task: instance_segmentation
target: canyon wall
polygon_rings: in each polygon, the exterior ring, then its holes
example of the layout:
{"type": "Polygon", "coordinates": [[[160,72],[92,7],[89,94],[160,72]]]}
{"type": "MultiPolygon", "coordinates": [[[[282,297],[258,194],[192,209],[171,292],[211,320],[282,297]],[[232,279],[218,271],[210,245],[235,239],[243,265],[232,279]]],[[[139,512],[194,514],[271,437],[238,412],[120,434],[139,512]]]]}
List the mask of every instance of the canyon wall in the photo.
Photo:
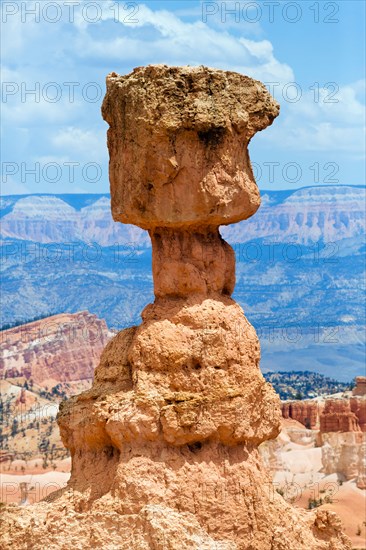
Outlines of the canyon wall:
{"type": "Polygon", "coordinates": [[[366,413],[366,396],[364,392],[365,377],[357,377],[353,395],[342,399],[327,399],[320,418],[320,429],[322,449],[322,460],[325,473],[337,472],[347,480],[355,479],[358,488],[366,489],[366,427],[365,423],[366,413]]]}
{"type": "Polygon", "coordinates": [[[350,399],[350,408],[352,412],[357,418],[358,424],[362,432],[366,432],[366,398],[352,397],[350,399]]]}
{"type": "Polygon", "coordinates": [[[349,399],[332,399],[330,398],[325,401],[324,407],[320,415],[320,429],[321,433],[336,432],[356,432],[361,431],[357,416],[351,409],[351,404],[349,399]]]}
{"type": "Polygon", "coordinates": [[[288,401],[282,402],[282,414],[283,418],[288,419],[290,418],[299,422],[309,429],[315,429],[319,427],[319,416],[322,406],[318,401],[314,400],[298,400],[296,401],[288,401]]]}
{"type": "Polygon", "coordinates": [[[304,401],[287,401],[282,403],[282,415],[284,419],[291,419],[299,422],[307,428],[314,430],[317,435],[317,445],[321,447],[322,455],[323,471],[326,475],[335,473],[346,480],[355,479],[357,488],[366,489],[366,461],[365,457],[366,443],[366,410],[365,377],[357,377],[355,387],[352,392],[346,392],[341,396],[320,398],[304,401]]]}
{"type": "Polygon", "coordinates": [[[355,393],[347,392],[341,397],[336,397],[329,396],[307,400],[287,401],[283,401],[281,405],[282,415],[283,419],[292,419],[298,421],[308,429],[319,430],[323,433],[334,432],[338,432],[359,431],[366,432],[366,398],[357,396],[355,393]]]}
{"type": "Polygon", "coordinates": [[[108,328],[105,321],[85,311],[74,314],[60,314],[0,332],[1,340],[0,378],[12,379],[21,377],[30,380],[39,385],[54,385],[61,382],[84,380],[91,380],[103,349],[106,344],[113,334],[108,328]]]}

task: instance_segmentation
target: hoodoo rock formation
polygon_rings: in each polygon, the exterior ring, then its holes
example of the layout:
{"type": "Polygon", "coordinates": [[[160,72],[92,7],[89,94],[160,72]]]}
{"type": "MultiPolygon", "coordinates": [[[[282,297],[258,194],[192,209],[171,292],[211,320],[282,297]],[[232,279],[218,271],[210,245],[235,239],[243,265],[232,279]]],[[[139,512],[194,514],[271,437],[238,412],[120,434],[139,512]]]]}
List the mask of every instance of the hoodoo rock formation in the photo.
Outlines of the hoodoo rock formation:
{"type": "Polygon", "coordinates": [[[361,431],[356,414],[352,412],[349,399],[327,399],[324,408],[320,415],[320,429],[321,433],[336,432],[354,432],[361,431]]]}
{"type": "Polygon", "coordinates": [[[360,377],[356,379],[356,388],[353,392],[353,396],[339,399],[328,399],[320,416],[320,439],[322,446],[322,457],[323,469],[324,473],[336,472],[344,476],[345,480],[355,479],[357,486],[361,489],[366,489],[366,458],[365,454],[366,446],[366,396],[362,394],[362,386],[360,389],[360,379],[364,378],[360,377]]]}
{"type": "Polygon", "coordinates": [[[328,474],[336,472],[344,476],[346,480],[355,478],[358,488],[366,488],[365,479],[365,465],[366,461],[365,457],[366,435],[360,432],[330,432],[322,434],[322,460],[324,473],[328,474]]]}
{"type": "Polygon", "coordinates": [[[142,312],[142,325],[121,331],[105,348],[91,389],[63,404],[58,420],[65,445],[72,453],[72,474],[68,489],[55,495],[52,502],[44,502],[20,512],[16,507],[6,512],[3,530],[7,548],[95,548],[131,550],[273,550],[346,549],[351,548],[335,513],[327,511],[307,512],[293,508],[274,490],[258,451],[259,443],[276,437],[280,429],[280,402],[271,385],[266,383],[259,368],[260,350],[257,334],[231,296],[235,281],[235,258],[231,247],[220,237],[219,226],[248,218],[259,208],[259,193],[252,174],[247,147],[255,133],[270,125],[280,109],[261,83],[239,74],[204,68],[153,66],[136,69],[128,76],[109,75],[102,114],[110,126],[108,134],[113,219],[148,229],[152,240],[155,301],[142,312]]]}
{"type": "Polygon", "coordinates": [[[333,432],[361,431],[366,432],[366,396],[356,396],[353,390],[353,395],[349,392],[343,396],[334,398],[330,397],[319,399],[312,399],[300,401],[288,401],[282,402],[282,415],[284,419],[293,419],[303,424],[306,428],[314,430],[319,429],[322,433],[333,432]]]}
{"type": "Polygon", "coordinates": [[[366,377],[364,376],[358,376],[360,377],[356,377],[356,384],[352,392],[354,396],[366,396],[366,377]]]}
{"type": "Polygon", "coordinates": [[[282,414],[283,418],[288,419],[290,418],[299,422],[309,429],[316,429],[319,425],[319,413],[322,409],[322,405],[318,402],[314,400],[306,400],[302,401],[299,400],[295,401],[286,401],[282,403],[282,414]]]}
{"type": "Polygon", "coordinates": [[[358,425],[362,432],[366,432],[366,394],[361,397],[350,397],[350,406],[351,410],[355,415],[357,417],[358,425]]]}

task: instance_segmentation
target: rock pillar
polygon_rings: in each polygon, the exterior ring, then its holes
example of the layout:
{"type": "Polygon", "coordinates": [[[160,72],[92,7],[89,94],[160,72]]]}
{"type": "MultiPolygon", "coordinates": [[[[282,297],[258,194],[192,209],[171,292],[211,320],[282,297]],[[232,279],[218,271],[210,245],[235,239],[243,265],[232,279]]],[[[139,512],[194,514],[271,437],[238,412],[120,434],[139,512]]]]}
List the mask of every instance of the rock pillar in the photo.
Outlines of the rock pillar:
{"type": "MultiPolygon", "coordinates": [[[[261,202],[249,160],[248,143],[255,133],[270,125],[280,110],[262,83],[237,73],[204,68],[158,66],[140,67],[127,76],[109,75],[102,113],[109,126],[110,178],[113,216],[116,221],[134,224],[149,231],[152,240],[155,301],[142,311],[142,324],[120,332],[105,348],[91,389],[63,404],[58,420],[64,444],[72,453],[72,474],[68,489],[54,503],[39,531],[46,531],[49,524],[53,538],[67,534],[68,547],[124,549],[133,550],[274,550],[345,549],[350,547],[341,530],[340,522],[333,512],[305,513],[291,507],[275,490],[257,452],[259,443],[277,436],[280,429],[280,402],[271,385],[266,383],[259,369],[260,347],[255,331],[231,296],[235,282],[235,258],[232,248],[220,237],[219,226],[244,220],[255,213],[261,202]]],[[[43,548],[49,545],[50,534],[42,537],[43,548]]]]}

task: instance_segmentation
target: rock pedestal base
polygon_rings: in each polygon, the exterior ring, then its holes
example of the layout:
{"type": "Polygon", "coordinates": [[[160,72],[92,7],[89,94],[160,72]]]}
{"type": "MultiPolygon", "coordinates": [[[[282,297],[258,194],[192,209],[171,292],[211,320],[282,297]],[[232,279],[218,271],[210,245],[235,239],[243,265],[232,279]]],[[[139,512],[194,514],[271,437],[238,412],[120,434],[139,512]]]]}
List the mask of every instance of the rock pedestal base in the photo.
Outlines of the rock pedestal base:
{"type": "Polygon", "coordinates": [[[259,369],[260,351],[258,337],[239,306],[230,297],[235,285],[235,260],[232,248],[220,237],[219,226],[246,219],[256,211],[261,201],[251,168],[247,147],[254,134],[270,125],[280,110],[264,85],[240,74],[205,68],[155,66],[138,68],[125,77],[109,74],[102,115],[109,124],[108,139],[113,219],[148,229],[152,241],[155,302],[144,309],[142,325],[120,332],[105,348],[91,389],[62,404],[58,418],[62,439],[72,456],[72,473],[68,489],[54,495],[52,504],[43,503],[22,512],[8,511],[4,519],[5,548],[59,549],[180,550],[345,550],[350,548],[337,516],[329,512],[307,513],[292,508],[274,490],[259,457],[258,444],[277,436],[280,429],[280,401],[270,384],[266,383],[259,369]]]}

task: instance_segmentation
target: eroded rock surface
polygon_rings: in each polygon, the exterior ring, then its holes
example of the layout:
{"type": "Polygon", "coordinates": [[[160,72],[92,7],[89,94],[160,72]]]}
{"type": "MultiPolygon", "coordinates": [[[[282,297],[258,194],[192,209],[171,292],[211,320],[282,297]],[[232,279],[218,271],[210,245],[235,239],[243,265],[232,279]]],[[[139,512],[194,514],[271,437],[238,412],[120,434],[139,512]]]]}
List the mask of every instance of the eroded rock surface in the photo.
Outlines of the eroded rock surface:
{"type": "Polygon", "coordinates": [[[355,479],[358,487],[362,489],[366,489],[366,438],[365,434],[358,432],[331,432],[322,434],[322,460],[324,473],[328,474],[336,472],[341,475],[343,475],[346,480],[355,479]]]}
{"type": "Polygon", "coordinates": [[[334,397],[318,398],[306,400],[286,401],[282,403],[282,414],[283,418],[296,420],[309,429],[318,429],[322,432],[336,432],[361,431],[366,432],[366,396],[356,396],[353,390],[353,396],[350,391],[340,397],[334,397]]]}
{"type": "Polygon", "coordinates": [[[358,376],[360,377],[356,377],[356,384],[354,389],[353,390],[353,395],[356,396],[366,396],[366,377],[364,376],[358,376]]]}
{"type": "Polygon", "coordinates": [[[107,77],[107,92],[103,105],[103,116],[110,126],[108,133],[108,143],[110,155],[110,176],[112,200],[112,213],[115,220],[134,224],[147,229],[158,227],[185,227],[228,224],[248,218],[258,209],[260,203],[259,192],[254,179],[246,146],[256,132],[268,126],[279,113],[279,108],[262,83],[237,73],[199,67],[169,67],[162,65],[136,68],[130,75],[122,76],[112,73],[107,77]]]}
{"type": "Polygon", "coordinates": [[[324,405],[315,400],[299,400],[295,401],[287,401],[282,403],[282,414],[283,418],[288,419],[290,418],[299,422],[309,429],[316,429],[319,425],[319,415],[324,405]]]}
{"type": "Polygon", "coordinates": [[[86,311],[73,314],[60,314],[6,330],[1,332],[0,353],[0,378],[10,378],[24,377],[28,380],[32,379],[34,383],[41,385],[48,383],[48,385],[78,380],[91,380],[95,368],[98,364],[102,350],[113,334],[109,331],[105,321],[86,311]]]}
{"type": "Polygon", "coordinates": [[[361,431],[357,416],[351,409],[350,399],[327,399],[324,408],[320,415],[320,430],[322,433],[335,432],[354,432],[361,431]]]}
{"type": "Polygon", "coordinates": [[[110,126],[108,137],[113,218],[148,229],[152,240],[155,301],[142,312],[143,324],[120,332],[105,348],[91,389],[63,404],[58,418],[63,441],[72,454],[72,473],[68,490],[53,495],[53,502],[40,504],[21,513],[15,508],[5,513],[5,548],[31,548],[93,548],[147,550],[284,550],[342,550],[351,548],[335,513],[323,511],[305,513],[292,507],[274,490],[258,451],[258,444],[277,436],[280,429],[280,399],[265,381],[259,369],[260,351],[257,335],[238,305],[229,297],[234,287],[235,264],[233,251],[220,237],[218,226],[250,217],[259,206],[259,194],[250,168],[247,146],[253,134],[269,125],[278,113],[278,106],[261,83],[239,74],[204,68],[154,66],[136,69],[128,76],[109,75],[103,114],[110,126]]]}

